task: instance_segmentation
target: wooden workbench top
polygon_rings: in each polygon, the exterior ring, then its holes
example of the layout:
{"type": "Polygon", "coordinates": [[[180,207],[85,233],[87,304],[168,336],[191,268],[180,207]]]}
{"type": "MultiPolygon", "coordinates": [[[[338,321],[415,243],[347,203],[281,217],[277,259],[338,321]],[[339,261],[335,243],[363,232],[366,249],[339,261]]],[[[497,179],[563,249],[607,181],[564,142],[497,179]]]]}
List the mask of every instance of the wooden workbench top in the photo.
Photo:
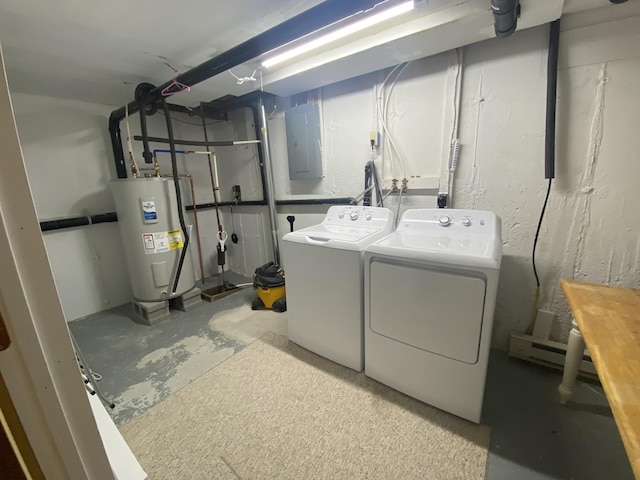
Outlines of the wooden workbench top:
{"type": "Polygon", "coordinates": [[[560,280],[561,286],[587,346],[610,405],[636,478],[640,480],[640,290],[594,284],[568,280],[560,280]]]}

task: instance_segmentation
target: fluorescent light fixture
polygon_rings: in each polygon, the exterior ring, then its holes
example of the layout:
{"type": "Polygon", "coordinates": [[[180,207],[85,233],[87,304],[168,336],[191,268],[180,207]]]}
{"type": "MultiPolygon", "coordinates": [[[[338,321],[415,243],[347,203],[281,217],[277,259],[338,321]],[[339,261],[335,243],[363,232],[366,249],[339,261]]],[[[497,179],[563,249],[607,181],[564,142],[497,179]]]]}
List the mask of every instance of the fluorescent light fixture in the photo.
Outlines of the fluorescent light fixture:
{"type": "Polygon", "coordinates": [[[317,38],[263,61],[261,66],[269,68],[333,42],[392,18],[409,11],[414,8],[414,1],[411,0],[397,5],[370,16],[317,38]]]}

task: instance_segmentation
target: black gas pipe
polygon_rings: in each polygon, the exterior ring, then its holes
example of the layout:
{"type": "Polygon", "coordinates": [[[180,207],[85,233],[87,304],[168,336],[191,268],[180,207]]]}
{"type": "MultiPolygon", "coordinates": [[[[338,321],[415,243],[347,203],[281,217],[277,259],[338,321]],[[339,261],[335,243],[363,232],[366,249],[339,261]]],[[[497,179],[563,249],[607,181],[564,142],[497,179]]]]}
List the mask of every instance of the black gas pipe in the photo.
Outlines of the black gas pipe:
{"type": "MultiPolygon", "coordinates": [[[[172,172],[177,202],[178,214],[182,232],[184,239],[184,243],[181,252],[173,286],[172,293],[176,293],[189,242],[189,235],[184,218],[182,199],[180,187],[180,180],[177,167],[176,146],[173,140],[174,137],[172,124],[169,109],[164,98],[162,98],[161,103],[163,108],[168,135],[170,142],[172,172]]],[[[142,107],[141,112],[145,109],[142,107]]]]}

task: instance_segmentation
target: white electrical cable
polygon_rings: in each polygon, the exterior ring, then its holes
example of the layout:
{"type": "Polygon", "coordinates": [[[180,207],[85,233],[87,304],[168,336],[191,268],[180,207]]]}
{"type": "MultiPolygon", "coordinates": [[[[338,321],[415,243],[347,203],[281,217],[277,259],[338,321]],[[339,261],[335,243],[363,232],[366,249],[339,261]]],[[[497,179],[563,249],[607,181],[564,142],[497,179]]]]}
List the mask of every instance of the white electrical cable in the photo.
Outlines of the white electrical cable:
{"type": "Polygon", "coordinates": [[[386,121],[387,111],[389,101],[392,89],[400,76],[404,70],[408,66],[410,62],[407,63],[396,65],[382,82],[378,99],[378,106],[379,118],[385,134],[385,141],[389,147],[389,154],[393,177],[396,178],[396,164],[392,149],[395,150],[398,160],[399,166],[402,171],[403,177],[406,177],[406,172],[404,163],[400,150],[394,140],[386,121]],[[396,71],[398,71],[391,85],[385,100],[385,85],[396,71]]]}
{"type": "Polygon", "coordinates": [[[398,64],[390,71],[381,84],[379,93],[376,99],[377,104],[376,105],[377,115],[381,125],[384,137],[384,143],[388,146],[389,154],[389,161],[391,169],[392,178],[396,178],[395,163],[393,160],[393,152],[391,151],[390,142],[392,139],[388,131],[384,117],[383,107],[384,103],[384,86],[390,77],[402,64],[398,64]]]}
{"type": "Polygon", "coordinates": [[[461,91],[463,71],[463,49],[455,49],[457,60],[457,67],[455,79],[455,87],[453,101],[453,105],[454,119],[452,129],[448,170],[447,189],[448,198],[447,207],[453,208],[453,189],[455,172],[459,156],[460,143],[458,137],[461,102],[461,91]]]}
{"type": "Polygon", "coordinates": [[[233,73],[231,69],[227,71],[235,78],[238,85],[242,85],[246,82],[256,82],[257,80],[255,77],[257,70],[256,68],[251,75],[252,76],[239,77],[233,73]]]}
{"type": "MultiPolygon", "coordinates": [[[[390,100],[392,91],[397,81],[409,64],[411,62],[408,62],[403,65],[394,78],[389,88],[388,94],[386,100],[383,111],[386,118],[387,112],[388,104],[390,100]]],[[[399,162],[403,173],[403,178],[406,178],[406,173],[404,161],[401,153],[397,146],[393,143],[394,147],[397,153],[399,162]]]]}

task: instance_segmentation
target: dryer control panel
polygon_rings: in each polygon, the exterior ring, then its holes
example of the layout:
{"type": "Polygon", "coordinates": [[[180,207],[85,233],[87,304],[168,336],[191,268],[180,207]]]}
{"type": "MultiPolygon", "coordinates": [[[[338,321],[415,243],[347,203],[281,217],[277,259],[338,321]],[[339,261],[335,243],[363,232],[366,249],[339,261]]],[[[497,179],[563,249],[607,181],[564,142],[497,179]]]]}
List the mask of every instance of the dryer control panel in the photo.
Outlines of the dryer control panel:
{"type": "Polygon", "coordinates": [[[499,265],[502,250],[501,219],[492,212],[475,210],[449,209],[412,209],[406,211],[401,218],[395,234],[378,242],[381,248],[401,249],[406,251],[406,255],[428,258],[437,258],[441,261],[469,263],[473,257],[479,265],[486,259],[499,265]]]}
{"type": "Polygon", "coordinates": [[[377,228],[383,228],[394,221],[394,216],[392,211],[386,208],[379,207],[359,206],[333,206],[329,209],[325,218],[322,223],[336,225],[346,225],[377,228]]]}
{"type": "Polygon", "coordinates": [[[494,236],[496,228],[500,229],[501,221],[493,212],[474,210],[452,209],[416,209],[414,210],[407,210],[402,217],[398,228],[417,228],[423,232],[430,231],[444,233],[444,230],[458,231],[467,234],[484,234],[494,236]]]}

